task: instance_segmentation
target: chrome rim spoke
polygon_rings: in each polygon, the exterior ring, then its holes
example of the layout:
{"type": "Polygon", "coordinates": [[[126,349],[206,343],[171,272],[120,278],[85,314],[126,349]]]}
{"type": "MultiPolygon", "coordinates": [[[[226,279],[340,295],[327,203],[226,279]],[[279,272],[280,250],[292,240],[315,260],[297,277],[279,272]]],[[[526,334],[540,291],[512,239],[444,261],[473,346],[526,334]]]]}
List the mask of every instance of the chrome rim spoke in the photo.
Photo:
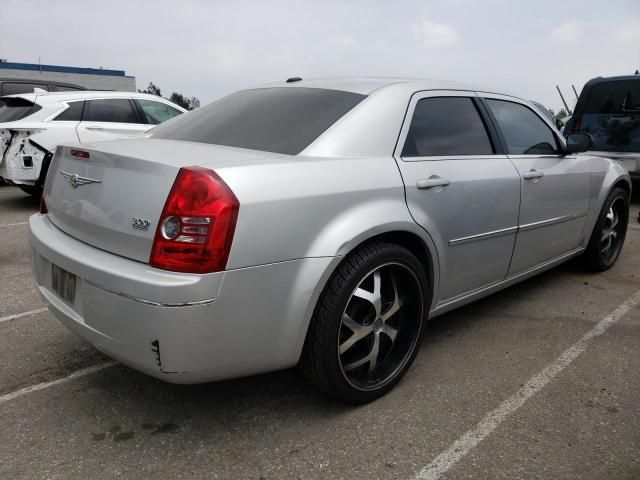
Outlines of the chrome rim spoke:
{"type": "Polygon", "coordinates": [[[356,343],[370,334],[373,330],[373,325],[363,325],[359,324],[353,320],[350,316],[345,313],[343,316],[343,324],[347,326],[354,333],[339,345],[339,353],[342,354],[348,350],[356,343]]]}
{"type": "Polygon", "coordinates": [[[385,322],[392,318],[401,308],[401,301],[399,297],[397,286],[395,279],[391,276],[391,282],[393,289],[394,293],[394,297],[393,302],[389,308],[385,312],[380,318],[385,322]]]}
{"type": "Polygon", "coordinates": [[[376,271],[373,275],[374,287],[374,291],[370,292],[359,287],[354,293],[355,296],[365,300],[372,304],[375,310],[377,318],[380,315],[382,306],[381,289],[381,275],[380,271],[376,271]]]}
{"type": "Polygon", "coordinates": [[[367,355],[363,357],[358,360],[344,366],[344,370],[348,372],[353,370],[368,363],[369,363],[368,371],[371,372],[376,368],[379,351],[380,342],[379,333],[374,333],[374,341],[371,349],[367,355]]]}
{"type": "Polygon", "coordinates": [[[416,345],[422,319],[423,304],[421,286],[414,272],[403,264],[390,262],[371,271],[363,278],[354,290],[346,306],[340,327],[337,347],[340,367],[347,381],[357,388],[370,389],[389,381],[403,367],[416,345]]]}
{"type": "Polygon", "coordinates": [[[388,324],[386,324],[382,327],[381,332],[383,333],[390,339],[392,343],[394,343],[398,333],[398,329],[395,328],[388,324]]]}

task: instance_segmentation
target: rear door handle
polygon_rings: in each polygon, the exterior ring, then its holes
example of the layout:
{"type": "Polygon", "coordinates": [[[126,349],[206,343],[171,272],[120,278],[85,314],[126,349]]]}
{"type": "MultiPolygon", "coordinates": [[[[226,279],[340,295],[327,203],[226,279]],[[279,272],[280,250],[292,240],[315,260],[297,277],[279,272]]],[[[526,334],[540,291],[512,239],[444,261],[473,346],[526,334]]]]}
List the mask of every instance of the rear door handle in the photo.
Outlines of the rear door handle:
{"type": "Polygon", "coordinates": [[[96,126],[87,126],[86,129],[92,131],[100,131],[104,130],[104,127],[96,126]]]}
{"type": "Polygon", "coordinates": [[[523,176],[524,179],[529,180],[542,178],[544,176],[544,172],[538,171],[534,169],[524,173],[523,176]]]}
{"type": "Polygon", "coordinates": [[[418,189],[428,189],[436,187],[445,187],[449,186],[451,182],[450,180],[435,176],[433,176],[425,179],[418,180],[416,184],[418,189]]]}

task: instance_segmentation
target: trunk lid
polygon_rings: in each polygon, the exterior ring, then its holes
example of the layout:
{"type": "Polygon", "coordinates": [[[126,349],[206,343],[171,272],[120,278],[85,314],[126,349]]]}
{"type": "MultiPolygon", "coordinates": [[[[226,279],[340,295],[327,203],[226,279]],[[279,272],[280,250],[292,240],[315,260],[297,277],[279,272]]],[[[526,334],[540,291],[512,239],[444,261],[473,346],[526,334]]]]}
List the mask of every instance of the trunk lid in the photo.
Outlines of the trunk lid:
{"type": "Polygon", "coordinates": [[[180,167],[194,165],[213,169],[227,165],[259,161],[273,154],[248,150],[178,141],[150,139],[120,140],[79,146],[62,146],[58,147],[50,169],[45,187],[44,197],[51,221],[60,229],[73,237],[103,250],[138,261],[148,263],[158,222],[169,193],[180,167]],[[77,150],[89,153],[89,158],[81,158],[71,154],[77,150]]]}

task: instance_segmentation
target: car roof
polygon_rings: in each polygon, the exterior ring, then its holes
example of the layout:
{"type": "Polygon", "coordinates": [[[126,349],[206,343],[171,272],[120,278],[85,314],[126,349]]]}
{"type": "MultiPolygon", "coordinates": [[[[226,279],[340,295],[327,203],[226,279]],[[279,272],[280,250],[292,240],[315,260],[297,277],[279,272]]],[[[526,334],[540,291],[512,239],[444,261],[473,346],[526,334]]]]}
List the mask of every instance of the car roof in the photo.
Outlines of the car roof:
{"type": "Polygon", "coordinates": [[[480,87],[465,83],[432,79],[428,79],[393,77],[337,77],[333,78],[302,79],[289,82],[285,81],[269,83],[255,88],[261,88],[284,87],[293,88],[300,87],[347,91],[364,95],[369,95],[377,90],[394,85],[401,85],[407,88],[407,90],[419,91],[424,90],[451,90],[480,91],[488,93],[494,93],[515,96],[492,88],[480,87]]]}
{"type": "Polygon", "coordinates": [[[636,74],[632,75],[628,75],[608,77],[596,77],[589,80],[584,86],[592,86],[596,84],[603,83],[621,81],[631,80],[640,81],[640,74],[636,74]]]}
{"type": "Polygon", "coordinates": [[[39,104],[55,103],[65,101],[84,100],[88,99],[121,98],[147,98],[152,100],[169,102],[165,99],[154,95],[134,92],[116,91],[90,91],[61,92],[37,92],[8,95],[4,97],[20,97],[35,103],[36,99],[39,104]]]}

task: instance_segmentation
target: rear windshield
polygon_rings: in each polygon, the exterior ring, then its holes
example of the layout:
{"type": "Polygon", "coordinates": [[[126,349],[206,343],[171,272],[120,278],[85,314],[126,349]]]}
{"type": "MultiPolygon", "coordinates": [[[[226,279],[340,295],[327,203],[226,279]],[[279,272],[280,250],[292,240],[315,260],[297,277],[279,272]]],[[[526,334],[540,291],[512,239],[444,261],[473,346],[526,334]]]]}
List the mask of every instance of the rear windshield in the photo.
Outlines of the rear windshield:
{"type": "Polygon", "coordinates": [[[223,98],[185,116],[153,130],[152,137],[213,144],[295,155],[301,152],[329,127],[366,97],[352,92],[309,88],[295,87],[293,88],[270,88],[241,91],[223,98]]]}
{"type": "Polygon", "coordinates": [[[0,98],[0,123],[17,121],[25,118],[41,109],[41,107],[25,99],[17,97],[7,97],[5,98],[0,98]]]}
{"type": "Polygon", "coordinates": [[[593,150],[621,152],[640,152],[640,77],[636,80],[624,80],[599,83],[592,88],[586,103],[584,112],[579,124],[579,130],[591,134],[594,140],[593,150]]]}

